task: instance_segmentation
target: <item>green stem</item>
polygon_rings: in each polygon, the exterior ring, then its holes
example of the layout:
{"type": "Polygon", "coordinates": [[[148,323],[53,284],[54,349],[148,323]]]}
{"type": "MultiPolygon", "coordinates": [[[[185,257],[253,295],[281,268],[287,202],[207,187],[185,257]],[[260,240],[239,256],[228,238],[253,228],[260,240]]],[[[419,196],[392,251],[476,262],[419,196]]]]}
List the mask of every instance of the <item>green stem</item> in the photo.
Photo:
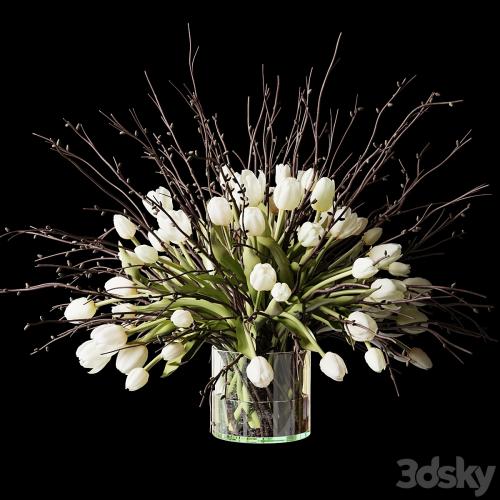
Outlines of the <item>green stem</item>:
{"type": "Polygon", "coordinates": [[[111,304],[113,304],[121,301],[123,299],[112,298],[114,299],[109,299],[94,303],[97,308],[111,304]]]}
{"type": "Polygon", "coordinates": [[[277,221],[274,232],[274,238],[277,242],[279,239],[279,237],[282,230],[282,227],[284,223],[286,214],[286,211],[280,209],[278,215],[277,221]]]}
{"type": "Polygon", "coordinates": [[[148,371],[157,364],[163,359],[161,354],[159,354],[148,363],[144,368],[147,372],[148,371]]]}
{"type": "Polygon", "coordinates": [[[126,330],[127,334],[128,335],[129,335],[146,330],[150,328],[158,325],[168,320],[167,319],[163,317],[155,320],[143,323],[139,326],[130,328],[126,330]]]}
{"type": "Polygon", "coordinates": [[[322,281],[316,285],[312,287],[306,292],[302,296],[303,300],[310,296],[313,292],[320,289],[324,286],[349,276],[352,274],[352,267],[349,267],[346,271],[342,272],[322,281]]]}

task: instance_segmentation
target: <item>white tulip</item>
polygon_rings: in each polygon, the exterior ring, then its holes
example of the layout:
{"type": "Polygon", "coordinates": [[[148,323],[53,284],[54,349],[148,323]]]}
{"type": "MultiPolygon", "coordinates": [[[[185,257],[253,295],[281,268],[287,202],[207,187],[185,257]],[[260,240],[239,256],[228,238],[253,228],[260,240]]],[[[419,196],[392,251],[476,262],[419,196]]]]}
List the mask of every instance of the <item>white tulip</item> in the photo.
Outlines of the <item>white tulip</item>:
{"type": "Polygon", "coordinates": [[[424,293],[424,291],[430,292],[432,290],[430,289],[424,288],[422,287],[432,286],[432,283],[428,280],[424,278],[418,277],[411,277],[413,278],[408,278],[402,281],[408,287],[417,287],[419,291],[419,293],[424,293]]]}
{"type": "Polygon", "coordinates": [[[156,233],[148,232],[148,239],[150,242],[153,248],[158,252],[165,252],[165,248],[163,243],[163,239],[161,238],[158,230],[154,232],[156,233]]]}
{"type": "Polygon", "coordinates": [[[226,226],[230,225],[233,219],[233,214],[228,200],[222,197],[212,197],[207,204],[207,211],[210,219],[213,224],[217,226],[226,226]]]}
{"type": "Polygon", "coordinates": [[[407,354],[410,359],[410,363],[417,367],[421,369],[427,370],[432,368],[433,364],[431,360],[427,354],[420,348],[414,347],[409,350],[407,354]]]}
{"type": "Polygon", "coordinates": [[[275,188],[273,194],[273,200],[277,208],[281,210],[295,210],[299,205],[303,195],[303,189],[301,183],[296,179],[292,177],[289,177],[282,180],[275,188]]]}
{"type": "Polygon", "coordinates": [[[241,173],[239,179],[239,185],[236,184],[233,190],[233,197],[240,207],[245,203],[247,205],[253,207],[258,206],[262,201],[264,197],[266,184],[265,175],[261,170],[258,178],[251,170],[245,169],[241,173]]]}
{"type": "Polygon", "coordinates": [[[131,370],[127,376],[125,384],[125,388],[130,391],[135,391],[141,388],[146,385],[149,379],[149,375],[148,371],[141,367],[139,367],[131,370]]]}
{"type": "Polygon", "coordinates": [[[271,294],[274,300],[278,302],[287,302],[290,297],[292,292],[288,284],[284,283],[276,282],[271,291],[271,294]]]}
{"type": "Polygon", "coordinates": [[[383,229],[379,227],[375,227],[366,231],[363,235],[362,239],[364,244],[368,246],[372,245],[378,241],[382,235],[383,231],[383,229]]]}
{"type": "MultiPolygon", "coordinates": [[[[403,282],[409,289],[407,293],[407,297],[411,299],[426,298],[431,294],[432,288],[432,283],[428,280],[424,278],[418,277],[414,277],[410,278],[406,278],[403,282]]],[[[425,300],[412,302],[416,306],[424,306],[427,301],[425,300]]]]}
{"type": "Polygon", "coordinates": [[[290,165],[286,164],[277,164],[275,168],[275,184],[277,185],[283,180],[291,176],[291,170],[290,165]]]}
{"type": "Polygon", "coordinates": [[[127,336],[126,331],[121,325],[111,324],[105,324],[97,327],[92,330],[90,337],[98,344],[107,346],[111,349],[116,349],[126,345],[128,337],[127,336]]]}
{"type": "Polygon", "coordinates": [[[320,242],[324,235],[325,231],[323,227],[318,223],[309,222],[305,222],[298,230],[298,241],[302,246],[306,247],[314,247],[320,242]]]}
{"type": "Polygon", "coordinates": [[[386,278],[375,279],[371,285],[371,289],[374,290],[366,299],[367,300],[373,302],[402,300],[404,297],[404,290],[401,285],[405,286],[400,282],[386,278]]]}
{"type": "Polygon", "coordinates": [[[240,174],[231,170],[227,165],[223,165],[221,169],[220,178],[219,177],[221,188],[225,189],[227,185],[231,191],[235,189],[240,179],[240,174]]]}
{"type": "Polygon", "coordinates": [[[408,277],[410,273],[412,267],[408,264],[403,263],[399,262],[393,262],[389,265],[388,269],[389,273],[394,276],[401,277],[408,277]]]}
{"type": "Polygon", "coordinates": [[[131,297],[137,295],[137,286],[130,280],[124,277],[120,276],[116,276],[108,280],[107,280],[104,286],[105,290],[110,294],[114,296],[121,297],[131,297]]]}
{"type": "Polygon", "coordinates": [[[77,349],[76,354],[79,360],[80,365],[85,368],[90,370],[89,374],[94,374],[102,370],[109,362],[114,353],[113,353],[109,347],[97,344],[94,340],[89,340],[81,344],[77,349]]]}
{"type": "Polygon", "coordinates": [[[368,257],[362,257],[364,258],[359,258],[354,261],[352,268],[352,274],[354,278],[359,279],[365,279],[369,278],[373,276],[378,273],[378,268],[373,265],[373,261],[368,257]]]}
{"type": "Polygon", "coordinates": [[[247,207],[243,209],[240,218],[240,225],[245,231],[249,236],[261,236],[265,232],[266,226],[266,220],[262,211],[257,207],[247,207]]]}
{"type": "Polygon", "coordinates": [[[344,381],[343,380],[348,371],[346,365],[344,361],[338,354],[331,352],[327,352],[323,357],[320,362],[320,368],[323,373],[332,379],[338,382],[344,381]]]}
{"type": "Polygon", "coordinates": [[[137,272],[137,268],[142,266],[144,263],[135,253],[125,249],[123,246],[119,245],[119,249],[118,256],[120,260],[121,266],[126,274],[132,277],[137,272]]]}
{"type": "Polygon", "coordinates": [[[113,216],[113,221],[115,229],[119,235],[123,239],[132,239],[135,235],[137,228],[137,226],[125,216],[117,214],[113,216]]]}
{"type": "Polygon", "coordinates": [[[182,243],[187,240],[192,233],[191,223],[189,217],[181,210],[167,210],[166,213],[160,212],[157,219],[161,230],[163,230],[161,238],[165,238],[166,241],[177,244],[182,243]]]}
{"type": "Polygon", "coordinates": [[[158,252],[155,248],[149,245],[140,245],[135,248],[134,253],[143,263],[148,264],[154,264],[159,259],[158,252]]]}
{"type": "Polygon", "coordinates": [[[161,210],[172,210],[173,208],[172,196],[169,190],[163,187],[159,187],[159,188],[153,191],[148,192],[145,199],[143,199],[143,203],[148,212],[152,215],[156,217],[161,210]]]}
{"type": "Polygon", "coordinates": [[[329,210],[332,207],[335,194],[335,184],[334,180],[326,177],[323,177],[318,180],[313,189],[310,198],[312,207],[315,211],[322,212],[329,210]]]}
{"type": "Polygon", "coordinates": [[[178,309],[173,312],[170,319],[175,326],[179,328],[187,328],[191,326],[194,321],[192,315],[189,310],[178,309]]]}
{"type": "Polygon", "coordinates": [[[112,313],[114,317],[125,319],[131,319],[136,317],[135,306],[130,303],[119,303],[111,308],[112,313]]]}
{"type": "Polygon", "coordinates": [[[85,320],[90,319],[94,316],[97,310],[95,302],[85,297],[82,297],[75,299],[69,303],[64,312],[65,318],[69,321],[85,320]]]}
{"type": "Polygon", "coordinates": [[[428,325],[426,322],[429,318],[423,312],[413,305],[403,304],[401,307],[397,317],[396,318],[396,323],[403,328],[401,328],[404,332],[412,334],[416,334],[426,332],[428,325]]]}
{"type": "Polygon", "coordinates": [[[270,195],[268,200],[269,208],[270,212],[275,215],[279,213],[279,210],[275,204],[273,196],[274,188],[270,188],[270,195]]]}
{"type": "Polygon", "coordinates": [[[247,378],[251,381],[253,385],[259,388],[264,388],[268,386],[272,381],[274,377],[273,369],[266,359],[261,356],[256,356],[251,360],[247,366],[246,370],[247,378]]]}
{"type": "Polygon", "coordinates": [[[348,316],[348,321],[354,323],[346,323],[344,328],[354,341],[369,341],[373,339],[378,331],[378,327],[376,321],[370,316],[360,311],[355,311],[348,316]]]}
{"type": "Polygon", "coordinates": [[[116,364],[116,368],[121,372],[125,374],[129,374],[134,368],[142,368],[147,360],[148,356],[148,351],[146,347],[142,345],[136,345],[138,346],[127,347],[120,350],[117,355],[116,364]]]}
{"type": "Polygon", "coordinates": [[[364,217],[357,217],[357,221],[352,234],[354,235],[358,235],[362,233],[365,229],[368,224],[368,219],[364,217]]]}
{"type": "Polygon", "coordinates": [[[342,207],[337,208],[333,216],[334,223],[330,230],[330,234],[337,239],[345,239],[362,231],[366,219],[358,217],[356,213],[352,212],[350,208],[342,207]]]}
{"type": "Polygon", "coordinates": [[[299,170],[297,174],[297,178],[300,182],[304,191],[304,192],[308,192],[312,187],[314,183],[316,175],[314,169],[310,168],[306,170],[299,170]]]}
{"type": "Polygon", "coordinates": [[[380,349],[371,347],[366,352],[364,356],[366,362],[371,369],[377,373],[381,373],[385,369],[387,364],[385,358],[384,353],[380,349]]]}
{"type": "Polygon", "coordinates": [[[270,291],[274,286],[277,280],[276,272],[270,264],[266,263],[257,263],[250,274],[249,280],[252,287],[257,291],[270,291]]]}
{"type": "Polygon", "coordinates": [[[185,351],[184,345],[182,343],[173,341],[164,346],[161,352],[161,355],[164,360],[168,362],[173,360],[177,358],[182,355],[185,351]]]}
{"type": "Polygon", "coordinates": [[[375,263],[379,267],[382,269],[387,269],[392,262],[394,262],[400,258],[402,253],[401,250],[401,245],[394,243],[387,243],[389,244],[384,244],[373,247],[369,250],[368,255],[375,263]]]}

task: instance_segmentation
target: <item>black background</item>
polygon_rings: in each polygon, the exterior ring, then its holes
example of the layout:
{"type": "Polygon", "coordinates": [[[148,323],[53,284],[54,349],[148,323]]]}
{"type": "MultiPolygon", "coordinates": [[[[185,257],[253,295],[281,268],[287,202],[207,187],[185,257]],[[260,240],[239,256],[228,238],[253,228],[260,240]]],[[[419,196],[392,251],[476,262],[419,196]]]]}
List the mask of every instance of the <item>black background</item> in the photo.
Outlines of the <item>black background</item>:
{"type": "MultiPolygon", "coordinates": [[[[493,183],[494,139],[487,121],[491,113],[490,76],[491,48],[485,32],[470,38],[455,24],[410,28],[404,23],[364,28],[353,22],[336,24],[322,12],[295,13],[290,20],[261,11],[258,16],[215,12],[185,16],[163,15],[156,11],[74,12],[31,11],[30,22],[19,22],[6,54],[2,113],[4,122],[2,222],[9,227],[49,224],[76,231],[93,233],[110,223],[81,211],[81,207],[105,203],[103,195],[48,150],[31,132],[67,138],[61,117],[85,123],[106,152],[128,162],[147,190],[159,182],[146,173],[148,167],[104,125],[97,109],[124,115],[131,105],[156,126],[158,122],[148,101],[143,70],[147,70],[178,129],[189,129],[191,117],[169,85],[169,79],[181,84],[187,80],[187,20],[191,21],[193,36],[200,45],[198,83],[209,114],[217,111],[236,149],[244,147],[246,95],[258,96],[262,62],[269,77],[282,76],[283,106],[294,106],[295,91],[312,64],[319,74],[327,65],[339,30],[345,33],[328,100],[348,110],[359,91],[362,105],[372,109],[391,94],[396,80],[417,73],[419,78],[405,101],[407,106],[434,89],[451,99],[464,98],[465,104],[439,112],[404,144],[402,154],[410,156],[430,138],[436,148],[447,148],[463,133],[473,127],[475,140],[447,167],[446,174],[425,185],[422,197],[443,199],[482,182],[493,183]]],[[[301,481],[315,493],[323,489],[343,499],[367,491],[406,498],[421,497],[422,491],[399,491],[394,486],[400,475],[395,461],[410,457],[423,465],[439,454],[442,463],[453,463],[458,454],[469,464],[489,465],[498,463],[498,344],[465,343],[475,351],[462,366],[436,345],[425,343],[436,366],[427,373],[410,367],[398,377],[402,394],[398,399],[388,378],[371,373],[360,356],[353,356],[341,345],[337,350],[349,361],[350,373],[341,385],[326,378],[314,367],[312,436],[301,443],[256,447],[217,442],[208,435],[208,407],[198,408],[199,394],[209,375],[208,353],[203,353],[193,364],[165,381],[153,376],[147,387],[136,393],[125,392],[123,376],[111,368],[91,377],[78,364],[73,352],[82,339],[57,344],[47,354],[28,355],[52,333],[48,328],[23,332],[25,321],[33,321],[64,296],[43,294],[2,297],[4,323],[2,353],[14,366],[4,369],[2,385],[8,396],[3,412],[9,422],[4,426],[5,454],[13,470],[25,471],[30,480],[16,483],[20,493],[33,484],[54,494],[62,490],[61,476],[94,493],[98,483],[112,490],[118,487],[156,488],[168,495],[170,480],[190,489],[196,482],[218,495],[218,484],[230,484],[225,494],[256,490],[269,486],[292,487],[301,481]]],[[[463,220],[468,239],[446,247],[446,256],[415,267],[434,282],[459,284],[488,294],[490,303],[497,303],[496,274],[487,263],[494,248],[489,231],[496,227],[496,200],[492,198],[478,202],[470,218],[463,220]]],[[[31,263],[39,247],[27,239],[7,244],[2,240],[2,286],[14,287],[51,277],[47,273],[34,274],[31,263]]],[[[496,312],[480,319],[496,337],[496,312]]],[[[450,497],[457,492],[427,490],[424,495],[450,497]]],[[[10,19],[23,19],[20,12],[10,19]]]]}

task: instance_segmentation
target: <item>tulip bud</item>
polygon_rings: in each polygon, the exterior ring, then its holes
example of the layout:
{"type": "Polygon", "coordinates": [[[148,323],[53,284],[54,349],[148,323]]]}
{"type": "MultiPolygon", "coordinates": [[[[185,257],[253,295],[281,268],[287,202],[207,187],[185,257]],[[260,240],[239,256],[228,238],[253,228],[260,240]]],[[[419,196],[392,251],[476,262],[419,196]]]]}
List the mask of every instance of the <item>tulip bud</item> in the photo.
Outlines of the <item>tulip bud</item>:
{"type": "Polygon", "coordinates": [[[119,348],[126,345],[128,337],[125,330],[122,326],[114,324],[105,324],[99,326],[92,330],[90,337],[98,344],[108,346],[110,350],[119,348]]]}
{"type": "Polygon", "coordinates": [[[278,302],[287,302],[290,297],[292,292],[288,284],[276,282],[271,291],[271,294],[274,300],[278,302]]]}
{"type": "Polygon", "coordinates": [[[207,204],[207,211],[210,219],[213,224],[217,226],[226,226],[230,225],[233,219],[233,214],[228,200],[222,197],[213,197],[207,204]]]}
{"type": "Polygon", "coordinates": [[[305,222],[298,230],[298,241],[302,246],[306,247],[314,247],[320,242],[324,235],[325,231],[323,227],[318,223],[309,222],[305,222]]]}
{"type": "Polygon", "coordinates": [[[125,384],[125,388],[130,391],[135,391],[141,388],[146,385],[149,379],[149,373],[143,367],[138,367],[131,370],[127,376],[125,384]]]}
{"type": "Polygon", "coordinates": [[[378,331],[378,327],[376,321],[368,315],[360,311],[355,311],[349,315],[347,319],[350,323],[345,323],[345,329],[354,341],[369,341],[373,339],[378,331]]]}
{"type": "Polygon", "coordinates": [[[170,319],[175,326],[179,328],[187,328],[191,326],[194,320],[191,314],[188,310],[178,309],[173,312],[170,319]]]}
{"type": "Polygon", "coordinates": [[[363,235],[362,239],[364,244],[368,246],[370,246],[377,242],[380,238],[381,237],[383,232],[382,228],[378,227],[374,227],[366,231],[363,235]]]}
{"type": "Polygon", "coordinates": [[[135,248],[134,253],[143,263],[148,264],[153,264],[159,259],[158,252],[156,249],[149,245],[140,245],[135,248]]]}
{"type": "Polygon", "coordinates": [[[75,320],[84,320],[91,319],[95,314],[97,310],[95,302],[85,297],[82,297],[75,299],[69,303],[64,312],[65,318],[69,321],[75,322],[75,320]]]}
{"type": "Polygon", "coordinates": [[[400,282],[386,278],[375,279],[371,285],[371,289],[375,290],[365,299],[372,302],[388,301],[401,300],[404,298],[404,285],[400,282]]]}
{"type": "Polygon", "coordinates": [[[238,183],[240,179],[240,175],[238,172],[234,172],[226,165],[222,165],[220,174],[219,179],[221,187],[225,189],[227,184],[230,190],[234,190],[238,183]]]}
{"type": "Polygon", "coordinates": [[[344,239],[362,232],[368,221],[367,219],[358,217],[356,213],[352,212],[350,208],[343,207],[339,207],[335,212],[333,216],[334,223],[330,230],[330,234],[337,239],[344,239]]]}
{"type": "Polygon", "coordinates": [[[111,310],[114,317],[125,319],[131,319],[136,317],[135,308],[133,304],[129,303],[122,303],[112,306],[111,310]]]}
{"type": "Polygon", "coordinates": [[[160,187],[154,191],[149,191],[147,194],[145,199],[143,199],[143,203],[148,212],[152,215],[156,217],[161,210],[172,210],[173,208],[172,196],[169,190],[163,187],[160,187]]]}
{"type": "Polygon", "coordinates": [[[266,226],[266,221],[264,215],[260,209],[256,207],[246,207],[242,212],[240,218],[240,225],[245,231],[249,236],[261,236],[265,232],[266,226]]]}
{"type": "Polygon", "coordinates": [[[173,360],[177,358],[182,355],[185,351],[184,345],[182,343],[174,341],[169,343],[162,348],[161,354],[163,359],[168,362],[173,360]]]}
{"type": "Polygon", "coordinates": [[[371,369],[377,373],[381,373],[386,367],[386,362],[384,354],[380,349],[371,347],[366,352],[364,356],[366,362],[371,369]]]}
{"type": "MultiPolygon", "coordinates": [[[[410,278],[406,278],[402,283],[410,289],[407,294],[408,298],[413,299],[421,297],[423,298],[429,296],[432,290],[432,283],[428,280],[424,278],[418,277],[414,277],[410,278]]],[[[417,306],[425,305],[425,301],[419,302],[414,301],[413,304],[417,306]]]]}
{"type": "Polygon", "coordinates": [[[272,381],[274,377],[273,369],[266,359],[261,356],[256,356],[251,360],[247,366],[246,370],[247,378],[251,381],[253,385],[259,388],[264,388],[268,386],[272,381]]]}
{"type": "Polygon", "coordinates": [[[145,264],[138,257],[135,253],[125,249],[123,246],[119,245],[119,249],[118,256],[120,260],[121,266],[124,270],[125,274],[133,278],[138,272],[138,268],[145,264]]]}
{"type": "Polygon", "coordinates": [[[137,345],[139,346],[126,347],[118,351],[116,362],[116,368],[121,372],[125,374],[129,374],[134,368],[142,368],[144,365],[148,357],[148,351],[146,347],[142,345],[137,345]]]}
{"type": "Polygon", "coordinates": [[[399,262],[393,262],[389,265],[388,269],[389,273],[394,276],[401,277],[408,277],[410,273],[412,267],[408,264],[403,263],[399,262]]]}
{"type": "Polygon", "coordinates": [[[273,199],[277,208],[281,210],[295,210],[299,205],[303,195],[303,190],[300,182],[296,179],[292,177],[289,177],[282,180],[275,188],[273,194],[273,199]]]}
{"type": "Polygon", "coordinates": [[[269,208],[270,212],[275,215],[279,213],[279,210],[276,205],[273,198],[272,194],[274,190],[274,188],[271,188],[270,191],[271,195],[270,195],[268,200],[269,208]]]}
{"type": "Polygon", "coordinates": [[[331,352],[327,352],[323,357],[320,362],[320,368],[323,373],[332,379],[340,383],[348,372],[347,368],[344,361],[338,354],[331,352]]]}
{"type": "Polygon", "coordinates": [[[426,332],[428,325],[426,322],[428,319],[427,315],[425,314],[413,305],[403,304],[400,309],[396,318],[396,322],[405,333],[416,334],[426,332]]]}
{"type": "Polygon", "coordinates": [[[313,168],[310,168],[306,170],[299,170],[297,174],[297,178],[300,182],[304,192],[308,192],[311,188],[314,182],[315,178],[315,172],[313,168]]]}
{"type": "Polygon", "coordinates": [[[352,235],[358,235],[362,233],[365,229],[368,223],[368,219],[364,217],[357,217],[357,215],[356,214],[357,220],[355,226],[353,229],[352,235]]]}
{"type": "Polygon", "coordinates": [[[80,365],[85,368],[90,370],[89,374],[94,374],[102,370],[109,362],[114,353],[106,352],[110,350],[107,346],[100,345],[94,340],[88,340],[80,345],[77,349],[76,354],[79,360],[80,365]]]}
{"type": "Polygon", "coordinates": [[[387,243],[389,244],[384,244],[373,247],[369,250],[368,255],[374,262],[376,265],[382,269],[387,269],[392,262],[394,262],[401,257],[401,245],[394,243],[387,243]]]}
{"type": "Polygon", "coordinates": [[[421,349],[417,347],[414,347],[409,350],[407,354],[410,359],[410,363],[417,367],[421,369],[427,370],[432,368],[433,364],[431,360],[427,354],[421,349]]]}
{"type": "Polygon", "coordinates": [[[122,239],[132,239],[135,235],[137,228],[137,226],[126,217],[118,214],[113,217],[114,226],[117,232],[122,239]]]}
{"type": "Polygon", "coordinates": [[[165,247],[164,247],[162,238],[160,236],[159,231],[154,232],[156,233],[148,232],[148,239],[150,242],[153,248],[158,252],[165,252],[165,247]]]}
{"type": "Polygon", "coordinates": [[[130,280],[124,277],[120,276],[116,276],[106,281],[104,286],[105,290],[110,294],[114,296],[121,297],[131,297],[137,295],[137,288],[135,284],[130,280]]]}
{"type": "Polygon", "coordinates": [[[369,278],[373,276],[378,273],[378,268],[373,265],[373,261],[368,257],[362,257],[364,258],[359,258],[354,261],[352,268],[352,274],[354,278],[359,279],[365,279],[369,278]]]}
{"type": "MultiPolygon", "coordinates": [[[[403,282],[407,287],[411,287],[414,286],[419,287],[432,286],[432,283],[428,280],[424,278],[418,277],[414,277],[403,280],[403,282]]],[[[431,290],[427,290],[425,291],[429,291],[431,290]]],[[[424,290],[423,288],[422,291],[424,290]]]]}
{"type": "Polygon", "coordinates": [[[254,266],[249,278],[251,286],[257,291],[270,291],[274,286],[277,280],[276,272],[270,264],[266,263],[259,263],[254,266]]]}
{"type": "Polygon", "coordinates": [[[316,211],[320,212],[324,212],[328,210],[332,207],[335,194],[335,184],[334,180],[326,177],[321,177],[317,182],[313,189],[310,197],[311,203],[312,208],[316,211]]]}
{"type": "Polygon", "coordinates": [[[240,173],[239,186],[236,184],[233,191],[233,195],[239,206],[242,206],[244,203],[252,207],[258,206],[262,201],[264,197],[266,182],[264,173],[260,172],[258,178],[251,170],[245,169],[240,173]],[[242,189],[245,192],[241,192],[242,189]]]}
{"type": "Polygon", "coordinates": [[[287,164],[277,164],[275,168],[275,184],[277,185],[286,178],[289,178],[291,175],[291,169],[289,165],[287,164]]]}
{"type": "Polygon", "coordinates": [[[192,233],[191,223],[189,217],[181,210],[167,210],[166,213],[160,212],[157,219],[160,227],[162,231],[161,238],[166,240],[163,240],[177,244],[185,242],[192,233]]]}

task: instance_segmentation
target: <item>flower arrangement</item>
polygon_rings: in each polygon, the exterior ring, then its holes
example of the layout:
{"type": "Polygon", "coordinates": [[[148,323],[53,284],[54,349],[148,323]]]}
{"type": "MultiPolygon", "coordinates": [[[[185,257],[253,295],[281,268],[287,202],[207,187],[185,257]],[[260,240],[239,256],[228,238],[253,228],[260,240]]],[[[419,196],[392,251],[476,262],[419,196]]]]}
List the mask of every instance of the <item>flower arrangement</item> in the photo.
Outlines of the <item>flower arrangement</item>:
{"type": "Polygon", "coordinates": [[[345,141],[363,109],[356,102],[342,131],[339,111],[323,113],[323,93],[336,58],[338,44],[318,93],[312,92],[310,75],[299,92],[294,119],[284,137],[275,129],[279,110],[278,89],[264,85],[263,100],[254,120],[248,106],[248,153],[238,153],[227,145],[217,117],[207,117],[199,98],[194,75],[195,52],[190,49],[189,64],[191,83],[181,94],[194,117],[201,140],[200,149],[186,151],[148,78],[150,97],[163,122],[163,131],[147,129],[135,111],[130,111],[131,126],[113,115],[104,115],[115,131],[137,144],[141,155],[163,177],[162,186],[143,194],[134,187],[121,163],[102,154],[81,124],[64,123],[91,153],[82,157],[57,139],[43,137],[53,151],[73,165],[113,199],[119,209],[94,209],[113,220],[113,228],[94,238],[80,237],[49,227],[8,232],[10,236],[26,234],[45,238],[69,246],[63,253],[38,257],[37,263],[44,266],[63,254],[69,261],[57,265],[58,281],[8,291],[18,292],[65,287],[73,298],[58,308],[62,311],[56,322],[65,328],[46,345],[67,336],[84,335],[76,354],[81,365],[94,375],[113,362],[125,376],[125,388],[133,392],[144,387],[154,371],[165,377],[187,364],[205,343],[214,346],[213,374],[205,390],[219,395],[219,401],[237,401],[227,424],[236,435],[242,418],[256,436],[271,435],[269,412],[249,408],[248,402],[269,402],[269,387],[284,385],[277,381],[277,359],[279,353],[293,353],[292,378],[301,379],[295,390],[304,392],[307,380],[297,369],[307,363],[306,350],[319,354],[321,372],[340,383],[348,372],[348,363],[336,352],[323,352],[329,337],[359,352],[373,371],[391,373],[394,362],[427,370],[433,366],[430,357],[419,347],[421,336],[430,335],[454,355],[467,350],[455,342],[454,335],[487,336],[468,312],[486,306],[469,301],[479,294],[429,281],[412,273],[411,259],[424,256],[445,240],[458,236],[449,227],[469,209],[469,200],[482,195],[485,186],[478,186],[453,199],[408,208],[407,200],[427,177],[437,171],[471,140],[468,132],[435,163],[426,164],[425,148],[417,154],[415,165],[404,164],[397,156],[396,145],[422,117],[437,107],[452,107],[460,101],[441,100],[435,92],[406,112],[387,135],[381,137],[378,130],[413,78],[401,80],[388,100],[374,112],[374,124],[364,144],[354,153],[344,152],[345,141]],[[399,189],[378,189],[388,174],[402,178],[399,189]],[[229,358],[216,353],[234,353],[229,358]]]}

